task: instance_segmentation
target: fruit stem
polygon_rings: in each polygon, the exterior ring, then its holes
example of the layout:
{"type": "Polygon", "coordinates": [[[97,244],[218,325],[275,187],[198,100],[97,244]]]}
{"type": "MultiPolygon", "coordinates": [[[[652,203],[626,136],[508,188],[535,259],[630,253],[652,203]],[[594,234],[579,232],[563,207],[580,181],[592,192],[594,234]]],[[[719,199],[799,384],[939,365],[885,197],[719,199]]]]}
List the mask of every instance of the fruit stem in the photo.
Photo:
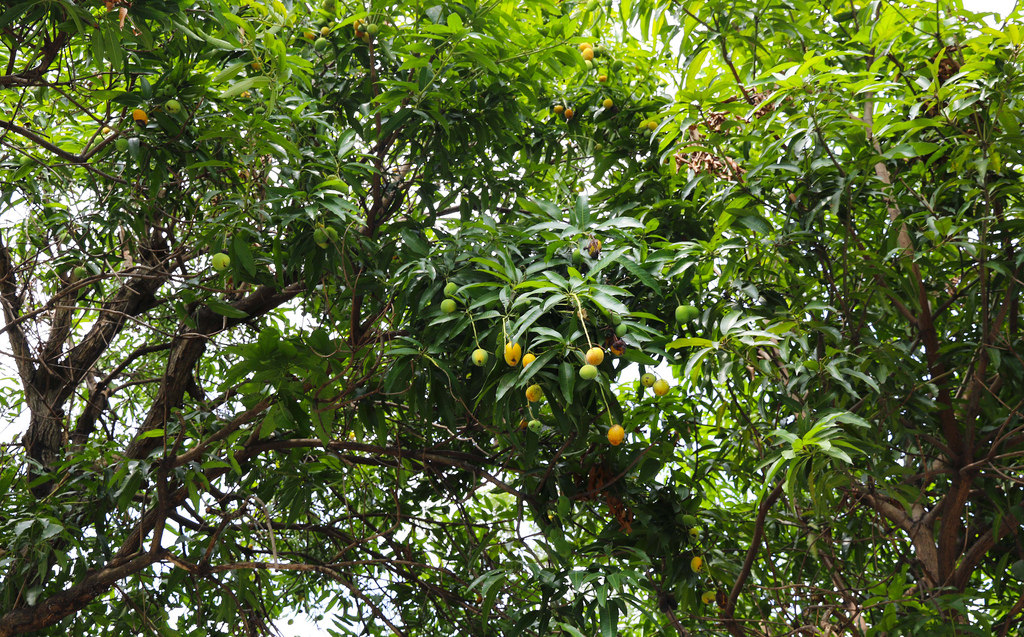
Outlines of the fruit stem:
{"type": "Polygon", "coordinates": [[[601,396],[603,401],[605,405],[605,409],[609,422],[609,427],[614,426],[614,422],[611,415],[610,405],[608,404],[608,400],[606,395],[605,390],[603,385],[599,385],[601,392],[601,396]]]}
{"type": "Polygon", "coordinates": [[[593,348],[593,345],[586,327],[586,323],[583,315],[583,311],[577,295],[571,293],[571,296],[577,307],[577,311],[581,324],[583,330],[588,344],[588,349],[593,348]]]}
{"type": "Polygon", "coordinates": [[[470,319],[470,323],[474,336],[474,342],[477,348],[481,347],[479,343],[478,336],[477,332],[475,328],[475,322],[472,317],[467,306],[464,311],[470,319]]]}

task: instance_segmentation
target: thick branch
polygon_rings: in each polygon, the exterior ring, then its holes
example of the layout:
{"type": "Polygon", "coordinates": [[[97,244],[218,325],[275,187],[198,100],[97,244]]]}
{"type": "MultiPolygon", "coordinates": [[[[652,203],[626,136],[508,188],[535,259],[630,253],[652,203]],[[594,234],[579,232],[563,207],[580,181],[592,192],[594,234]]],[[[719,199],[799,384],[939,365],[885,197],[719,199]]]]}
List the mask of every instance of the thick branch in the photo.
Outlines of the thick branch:
{"type": "MultiPolygon", "coordinates": [[[[943,435],[954,455],[949,459],[957,467],[970,462],[970,458],[963,458],[964,443],[953,407],[946,371],[940,359],[938,336],[934,324],[928,292],[917,264],[913,261],[914,249],[905,223],[900,224],[898,243],[909,262],[910,273],[918,296],[919,313],[915,322],[924,347],[932,380],[938,389],[937,399],[942,407],[939,412],[943,435]]],[[[868,136],[877,152],[881,153],[881,146],[873,134],[873,97],[870,93],[865,103],[864,116],[868,136]]],[[[887,189],[891,189],[892,181],[887,166],[882,162],[876,162],[874,171],[887,189]]],[[[886,197],[890,221],[896,223],[901,213],[894,200],[887,193],[886,197]]]]}
{"type": "Polygon", "coordinates": [[[40,147],[70,163],[77,164],[84,164],[100,150],[115,140],[117,136],[111,136],[102,140],[83,154],[76,154],[66,151],[29,129],[9,121],[0,120],[0,128],[14,132],[28,139],[40,147]]]}
{"type": "Polygon", "coordinates": [[[70,436],[72,444],[83,444],[95,428],[95,422],[108,406],[108,401],[111,391],[110,384],[126,367],[141,356],[171,348],[168,342],[155,345],[149,345],[138,348],[121,361],[118,365],[93,387],[90,390],[90,396],[82,412],[77,419],[76,425],[70,436]]]}
{"type": "Polygon", "coordinates": [[[780,482],[759,505],[750,546],[743,564],[720,616],[730,634],[736,637],[745,637],[746,633],[740,622],[735,619],[734,614],[739,595],[746,580],[749,576],[755,559],[760,550],[766,516],[769,510],[782,494],[784,484],[780,482]]]}
{"type": "MultiPolygon", "coordinates": [[[[72,320],[75,307],[67,297],[55,303],[50,322],[50,332],[40,356],[43,365],[55,364],[62,353],[64,345],[71,335],[72,320]]],[[[60,292],[59,296],[66,297],[68,288],[66,288],[60,292]]]]}
{"type": "Polygon", "coordinates": [[[953,585],[960,591],[965,590],[975,569],[989,551],[1004,537],[1011,534],[1015,536],[1020,532],[1020,521],[1016,520],[1010,516],[1002,517],[998,528],[990,528],[984,533],[968,548],[953,575],[953,585]]]}
{"type": "Polygon", "coordinates": [[[32,353],[27,340],[19,322],[21,314],[21,300],[18,293],[14,271],[9,250],[0,239],[0,303],[2,307],[9,339],[11,344],[13,355],[23,386],[27,388],[34,374],[35,370],[32,364],[32,353]]]}
{"type": "MultiPolygon", "coordinates": [[[[973,441],[965,441],[954,409],[947,371],[941,359],[939,338],[935,326],[928,292],[917,264],[913,260],[914,250],[905,224],[901,224],[899,232],[899,244],[909,261],[909,269],[918,297],[919,314],[916,322],[920,338],[924,346],[931,378],[937,389],[937,401],[941,406],[938,413],[943,436],[951,453],[949,462],[957,470],[972,462],[973,441]]],[[[958,553],[958,536],[960,532],[962,512],[967,502],[973,475],[958,472],[955,476],[949,492],[940,504],[941,514],[937,556],[939,581],[946,582],[952,577],[958,553]]],[[[877,151],[881,152],[880,144],[873,135],[873,97],[870,93],[865,103],[864,116],[868,136],[877,151]]],[[[888,169],[884,163],[878,161],[875,165],[876,174],[888,189],[892,184],[888,169]]],[[[886,195],[890,221],[897,222],[900,212],[892,198],[886,195]]]]}
{"type": "Polygon", "coordinates": [[[423,462],[442,464],[459,468],[476,473],[495,486],[521,499],[526,499],[526,495],[483,469],[487,459],[472,454],[451,450],[416,450],[397,447],[384,447],[355,442],[331,441],[326,445],[318,439],[289,439],[264,442],[247,447],[247,457],[271,450],[312,447],[325,447],[334,451],[346,450],[353,451],[360,451],[376,455],[381,455],[423,462]]]}
{"type": "Polygon", "coordinates": [[[938,549],[931,536],[930,525],[923,523],[931,517],[927,515],[919,518],[913,518],[905,512],[903,508],[895,505],[876,493],[861,491],[855,491],[856,496],[866,502],[873,509],[901,529],[906,532],[915,548],[916,557],[924,569],[923,586],[929,590],[935,587],[939,581],[939,568],[938,549]]]}
{"type": "MultiPolygon", "coordinates": [[[[26,387],[26,398],[31,414],[29,426],[23,438],[28,457],[45,466],[51,466],[58,456],[66,437],[64,429],[64,404],[98,358],[106,350],[130,317],[144,312],[157,304],[155,293],[169,277],[169,271],[154,252],[147,250],[149,265],[141,265],[130,269],[125,275],[127,280],[112,300],[105,303],[95,324],[79,345],[72,349],[60,363],[45,365],[36,370],[26,387]]],[[[44,482],[33,489],[38,498],[47,495],[53,484],[44,482]]],[[[51,341],[48,347],[56,349],[58,345],[51,341]]]]}
{"type": "MultiPolygon", "coordinates": [[[[137,435],[162,427],[168,420],[171,410],[179,406],[191,380],[194,368],[204,352],[209,336],[261,316],[295,297],[302,289],[302,284],[294,284],[281,291],[269,286],[262,286],[235,304],[235,308],[245,313],[246,318],[230,318],[217,314],[207,307],[200,308],[193,317],[195,328],[177,335],[172,345],[162,385],[137,435]]],[[[127,447],[124,457],[138,459],[143,458],[160,445],[162,439],[136,437],[127,447]]]]}
{"type": "Polygon", "coordinates": [[[937,540],[938,552],[938,572],[940,580],[944,585],[952,582],[957,560],[961,550],[961,543],[960,536],[962,527],[961,513],[966,505],[971,491],[971,474],[965,475],[963,471],[953,475],[950,488],[938,506],[941,510],[939,535],[937,540]]]}
{"type": "MultiPolygon", "coordinates": [[[[973,433],[976,422],[981,413],[981,398],[987,391],[985,374],[990,362],[990,357],[987,347],[996,343],[998,335],[1007,321],[1013,306],[1018,300],[1018,293],[1016,279],[1012,277],[1008,284],[1002,307],[987,329],[983,332],[970,384],[967,388],[965,394],[967,405],[965,412],[965,421],[969,428],[969,433],[973,433]]],[[[982,303],[982,313],[988,314],[988,303],[982,303]]],[[[980,266],[979,271],[987,276],[987,268],[980,266]]]]}
{"type": "MultiPolygon", "coordinates": [[[[61,51],[70,42],[70,33],[61,31],[55,39],[44,43],[41,48],[42,56],[36,66],[30,69],[26,69],[16,74],[9,74],[0,76],[0,87],[13,86],[32,86],[45,84],[42,79],[61,51]]],[[[13,64],[13,55],[10,60],[13,64]]]]}
{"type": "Polygon", "coordinates": [[[62,366],[68,372],[72,387],[68,388],[67,395],[101,355],[124,326],[128,318],[136,316],[149,310],[157,304],[156,292],[169,278],[170,274],[165,262],[149,266],[137,266],[126,273],[126,281],[114,298],[104,304],[99,313],[100,317],[79,345],[70,350],[62,366]]]}
{"type": "Polygon", "coordinates": [[[148,567],[160,559],[161,555],[145,554],[126,561],[113,561],[107,566],[84,577],[80,583],[50,597],[33,607],[22,607],[11,611],[0,617],[0,637],[7,637],[37,631],[52,625],[71,614],[80,610],[89,604],[92,600],[106,592],[113,584],[148,567]]]}
{"type": "Polygon", "coordinates": [[[1007,613],[1000,633],[1000,637],[1007,637],[1013,624],[1013,620],[1024,608],[1024,595],[1023,593],[1013,606],[1007,613]]]}

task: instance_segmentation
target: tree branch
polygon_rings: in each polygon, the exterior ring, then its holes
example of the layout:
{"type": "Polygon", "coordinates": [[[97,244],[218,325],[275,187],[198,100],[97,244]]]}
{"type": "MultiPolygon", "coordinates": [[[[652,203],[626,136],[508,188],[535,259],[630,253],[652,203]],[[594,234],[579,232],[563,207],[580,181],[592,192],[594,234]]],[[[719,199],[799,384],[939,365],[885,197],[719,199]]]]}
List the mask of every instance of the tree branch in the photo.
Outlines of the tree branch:
{"type": "Polygon", "coordinates": [[[159,560],[163,555],[147,553],[128,560],[112,560],[107,566],[84,577],[81,582],[51,596],[35,606],[18,608],[0,616],[0,637],[10,637],[43,629],[56,623],[65,617],[82,609],[94,599],[108,590],[114,583],[146,568],[159,560]]]}
{"type": "Polygon", "coordinates": [[[930,590],[936,586],[940,580],[939,571],[938,549],[931,536],[931,525],[926,523],[930,516],[931,512],[918,518],[913,518],[905,512],[903,508],[895,505],[874,492],[855,490],[853,492],[857,498],[864,500],[873,509],[901,529],[906,532],[916,550],[916,556],[924,568],[925,587],[930,590]]]}
{"type": "Polygon", "coordinates": [[[9,250],[0,237],[0,302],[2,306],[5,322],[5,326],[12,349],[13,357],[21,379],[23,387],[28,388],[35,373],[35,369],[32,363],[33,355],[24,332],[20,326],[21,312],[21,301],[18,292],[14,270],[9,250]]]}
{"type": "Polygon", "coordinates": [[[100,150],[116,139],[115,134],[104,139],[83,154],[76,154],[66,151],[29,129],[9,121],[0,120],[0,128],[19,134],[39,146],[69,163],[78,164],[84,164],[100,150]]]}
{"type": "Polygon", "coordinates": [[[1020,528],[1020,521],[1008,515],[1002,518],[998,528],[991,527],[976,540],[964,553],[963,557],[952,576],[952,583],[958,590],[963,591],[969,582],[970,578],[977,566],[998,541],[1007,535],[1018,535],[1020,528]]]}
{"type": "Polygon", "coordinates": [[[737,601],[744,584],[750,573],[754,562],[761,547],[761,541],[764,531],[765,520],[769,510],[782,494],[784,484],[780,482],[759,505],[750,546],[743,564],[729,595],[728,599],[720,615],[721,620],[731,635],[735,637],[746,637],[746,631],[734,616],[737,601]]]}
{"type": "Polygon", "coordinates": [[[208,337],[215,333],[226,330],[259,317],[295,297],[304,288],[300,282],[280,290],[269,286],[260,286],[253,293],[234,304],[234,308],[245,313],[245,318],[228,318],[214,312],[205,306],[196,311],[193,317],[195,328],[180,334],[174,339],[169,355],[163,382],[154,401],[136,435],[125,451],[125,458],[141,459],[162,443],[160,438],[141,438],[142,433],[159,428],[167,422],[172,409],[178,407],[188,386],[195,366],[205,350],[208,337]]]}
{"type": "MultiPolygon", "coordinates": [[[[69,43],[71,37],[69,33],[62,31],[53,40],[45,41],[41,48],[42,56],[38,64],[34,68],[24,70],[16,74],[7,74],[0,77],[0,87],[13,86],[28,86],[47,85],[42,79],[63,48],[69,43]]],[[[10,56],[10,65],[14,64],[14,55],[10,56]]]]}
{"type": "Polygon", "coordinates": [[[1024,608],[1024,595],[1023,593],[1013,606],[1007,613],[1000,633],[1000,637],[1007,637],[1013,620],[1024,608]]]}
{"type": "MultiPolygon", "coordinates": [[[[949,460],[954,469],[959,470],[954,475],[950,489],[939,505],[941,511],[940,526],[937,544],[938,570],[938,581],[947,582],[952,577],[959,551],[957,547],[963,509],[968,501],[973,475],[959,472],[960,468],[972,462],[973,441],[965,441],[955,412],[949,387],[949,378],[941,358],[939,341],[932,314],[929,294],[917,264],[913,259],[913,246],[905,223],[901,223],[898,242],[909,262],[910,274],[917,292],[919,311],[917,318],[918,333],[923,344],[931,378],[937,389],[937,401],[941,406],[938,412],[942,432],[951,453],[949,460]]],[[[864,109],[864,119],[867,134],[877,152],[881,152],[880,144],[873,134],[873,94],[868,94],[864,109]]],[[[887,188],[891,188],[892,182],[888,169],[883,162],[876,162],[875,167],[876,175],[887,188]]],[[[896,223],[901,213],[891,195],[886,194],[890,220],[896,223]]]]}
{"type": "Polygon", "coordinates": [[[438,463],[463,469],[476,473],[495,486],[521,499],[528,499],[525,494],[481,468],[489,460],[472,454],[450,450],[415,450],[396,447],[384,447],[354,442],[330,441],[325,445],[320,439],[291,439],[271,441],[255,444],[247,448],[247,457],[272,450],[313,447],[323,447],[336,451],[341,450],[360,451],[377,455],[383,455],[410,460],[418,460],[425,463],[438,463]]]}

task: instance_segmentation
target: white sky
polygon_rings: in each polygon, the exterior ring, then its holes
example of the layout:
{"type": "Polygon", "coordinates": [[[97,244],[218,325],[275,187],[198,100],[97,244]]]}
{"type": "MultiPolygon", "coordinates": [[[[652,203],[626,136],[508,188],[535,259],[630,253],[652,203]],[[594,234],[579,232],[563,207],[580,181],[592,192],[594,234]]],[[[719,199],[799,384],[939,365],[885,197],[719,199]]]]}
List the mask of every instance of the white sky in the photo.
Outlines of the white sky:
{"type": "Polygon", "coordinates": [[[963,4],[966,9],[977,12],[994,12],[999,13],[1001,17],[1005,18],[1013,9],[1016,3],[1015,0],[963,0],[963,4]]]}

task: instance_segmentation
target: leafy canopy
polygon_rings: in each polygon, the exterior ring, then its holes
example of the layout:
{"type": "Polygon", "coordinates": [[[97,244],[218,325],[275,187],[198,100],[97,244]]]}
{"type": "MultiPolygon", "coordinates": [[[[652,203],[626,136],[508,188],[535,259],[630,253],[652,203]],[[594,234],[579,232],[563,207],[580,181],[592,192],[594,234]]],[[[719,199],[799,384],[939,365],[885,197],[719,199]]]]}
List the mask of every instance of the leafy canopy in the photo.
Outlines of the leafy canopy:
{"type": "Polygon", "coordinates": [[[728,635],[1009,635],[1020,629],[1024,366],[1021,321],[1022,36],[1019,15],[992,27],[954,2],[465,2],[53,1],[11,1],[0,15],[0,202],[0,289],[9,376],[0,397],[8,442],[0,448],[0,637],[18,634],[263,634],[290,610],[320,618],[330,634],[728,635]]]}

